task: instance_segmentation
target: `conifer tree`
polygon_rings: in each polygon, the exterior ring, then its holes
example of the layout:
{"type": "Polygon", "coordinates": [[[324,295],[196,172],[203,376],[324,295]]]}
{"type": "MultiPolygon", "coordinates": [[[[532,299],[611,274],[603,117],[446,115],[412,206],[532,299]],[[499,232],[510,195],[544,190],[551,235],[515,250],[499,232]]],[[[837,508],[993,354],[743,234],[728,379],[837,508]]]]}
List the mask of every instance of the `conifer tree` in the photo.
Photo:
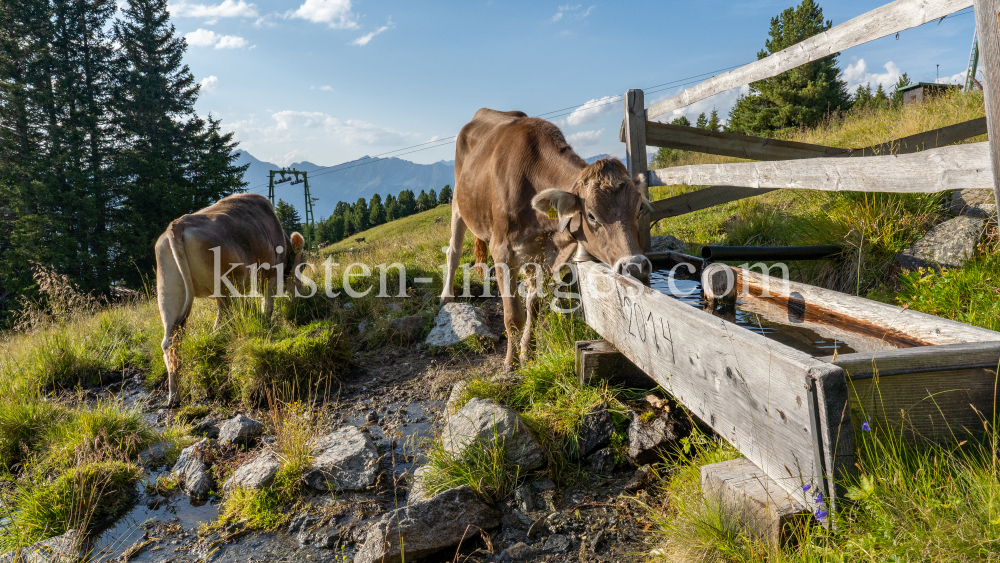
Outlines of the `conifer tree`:
{"type": "Polygon", "coordinates": [[[721,131],[721,125],[717,110],[713,108],[708,121],[706,128],[711,131],[721,131]]]}
{"type": "Polygon", "coordinates": [[[412,191],[408,189],[400,192],[398,196],[398,201],[400,209],[400,217],[404,217],[412,215],[416,210],[416,200],[412,191]]]}
{"type": "Polygon", "coordinates": [[[275,206],[275,212],[287,236],[296,231],[301,232],[302,228],[300,215],[292,205],[279,198],[278,202],[275,206]]]}
{"type": "Polygon", "coordinates": [[[377,193],[372,196],[369,207],[370,208],[369,215],[369,225],[372,227],[386,223],[386,218],[384,206],[383,207],[381,196],[377,193]]]}
{"type": "MultiPolygon", "coordinates": [[[[750,84],[750,93],[739,98],[729,115],[728,130],[747,134],[766,135],[785,129],[814,125],[827,114],[850,107],[850,99],[839,69],[836,65],[837,55],[832,55],[785,72],[777,76],[750,84]]],[[[771,20],[771,27],[765,48],[756,56],[761,59],[831,28],[832,22],[823,20],[823,11],[814,0],[803,0],[799,6],[787,9],[771,20]]]]}
{"type": "Polygon", "coordinates": [[[696,120],[695,127],[702,129],[707,129],[708,125],[708,119],[703,111],[696,120]]]}
{"type": "Polygon", "coordinates": [[[452,189],[450,185],[445,185],[442,189],[438,196],[438,204],[450,204],[452,197],[452,189]]]}

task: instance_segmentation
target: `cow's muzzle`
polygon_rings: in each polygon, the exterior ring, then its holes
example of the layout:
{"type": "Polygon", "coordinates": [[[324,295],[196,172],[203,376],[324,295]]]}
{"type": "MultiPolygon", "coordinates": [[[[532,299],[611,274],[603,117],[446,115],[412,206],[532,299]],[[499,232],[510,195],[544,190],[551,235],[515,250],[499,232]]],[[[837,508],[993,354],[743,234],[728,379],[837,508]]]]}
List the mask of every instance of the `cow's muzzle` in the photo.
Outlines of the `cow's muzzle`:
{"type": "Polygon", "coordinates": [[[618,260],[615,264],[614,271],[622,275],[628,275],[641,280],[647,280],[651,274],[652,268],[651,262],[643,255],[632,255],[618,260]]]}

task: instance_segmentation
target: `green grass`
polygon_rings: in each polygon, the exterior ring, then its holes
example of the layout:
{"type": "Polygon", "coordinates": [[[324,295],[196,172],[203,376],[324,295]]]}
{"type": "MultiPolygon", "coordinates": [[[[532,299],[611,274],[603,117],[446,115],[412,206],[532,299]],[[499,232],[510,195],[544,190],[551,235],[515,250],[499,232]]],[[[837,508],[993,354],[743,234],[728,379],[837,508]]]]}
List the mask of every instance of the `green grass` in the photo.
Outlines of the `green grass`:
{"type": "Polygon", "coordinates": [[[486,440],[478,438],[460,454],[454,454],[445,450],[439,442],[434,443],[429,451],[427,464],[431,469],[425,473],[425,486],[429,497],[450,489],[465,485],[470,486],[478,496],[487,502],[493,503],[501,501],[514,492],[521,477],[520,468],[512,462],[505,447],[505,441],[501,437],[494,435],[492,439],[486,440]]]}
{"type": "Polygon", "coordinates": [[[334,254],[348,251],[352,248],[358,249],[388,242],[397,243],[414,234],[420,234],[443,230],[446,245],[449,232],[452,209],[451,204],[442,204],[432,209],[380,225],[348,237],[343,240],[325,247],[321,251],[322,255],[334,254]],[[354,239],[363,237],[367,240],[362,243],[357,243],[354,239]],[[441,223],[435,223],[438,217],[442,218],[441,223]]]}

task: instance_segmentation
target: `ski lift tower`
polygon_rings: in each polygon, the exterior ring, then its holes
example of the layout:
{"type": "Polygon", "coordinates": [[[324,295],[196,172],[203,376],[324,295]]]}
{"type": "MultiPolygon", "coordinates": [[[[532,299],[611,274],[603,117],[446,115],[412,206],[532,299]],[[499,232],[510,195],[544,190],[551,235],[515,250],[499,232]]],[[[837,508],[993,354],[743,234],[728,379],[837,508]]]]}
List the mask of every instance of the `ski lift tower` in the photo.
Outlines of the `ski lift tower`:
{"type": "Polygon", "coordinates": [[[269,171],[269,192],[268,196],[273,206],[275,205],[275,201],[274,188],[276,184],[280,184],[291,181],[290,185],[304,184],[304,193],[305,205],[304,210],[303,225],[308,225],[308,228],[303,228],[307,247],[313,247],[315,243],[315,221],[313,209],[313,204],[319,198],[312,198],[310,193],[307,172],[283,168],[282,169],[269,171]],[[281,178],[275,179],[276,175],[281,178]]]}

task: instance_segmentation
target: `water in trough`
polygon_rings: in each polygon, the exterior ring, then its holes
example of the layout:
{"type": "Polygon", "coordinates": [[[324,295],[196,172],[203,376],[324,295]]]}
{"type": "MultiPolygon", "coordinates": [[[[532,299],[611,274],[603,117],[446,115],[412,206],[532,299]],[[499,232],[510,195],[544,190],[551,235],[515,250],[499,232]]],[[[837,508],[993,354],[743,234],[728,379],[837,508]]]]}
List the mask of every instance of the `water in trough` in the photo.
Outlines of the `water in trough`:
{"type": "Polygon", "coordinates": [[[699,279],[687,279],[673,275],[670,270],[665,269],[652,272],[650,279],[651,287],[691,306],[704,310],[746,329],[801,351],[817,357],[829,356],[835,353],[840,354],[852,353],[858,350],[838,338],[822,334],[808,327],[776,322],[755,311],[748,301],[736,300],[735,305],[713,304],[706,301],[699,279]]]}

